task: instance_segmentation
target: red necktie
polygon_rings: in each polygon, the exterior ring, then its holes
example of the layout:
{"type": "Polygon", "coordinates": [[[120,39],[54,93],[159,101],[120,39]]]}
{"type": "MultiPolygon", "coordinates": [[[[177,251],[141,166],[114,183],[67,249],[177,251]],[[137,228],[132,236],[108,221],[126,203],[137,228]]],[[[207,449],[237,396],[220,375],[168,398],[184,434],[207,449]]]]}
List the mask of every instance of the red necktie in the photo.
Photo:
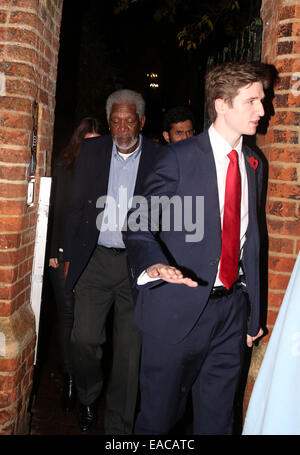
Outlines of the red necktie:
{"type": "Polygon", "coordinates": [[[236,150],[233,150],[227,155],[230,160],[226,177],[225,196],[222,233],[222,249],[221,253],[219,278],[227,289],[230,289],[233,283],[237,280],[238,274],[239,251],[240,245],[240,215],[241,193],[241,180],[238,163],[238,156],[236,150]]]}

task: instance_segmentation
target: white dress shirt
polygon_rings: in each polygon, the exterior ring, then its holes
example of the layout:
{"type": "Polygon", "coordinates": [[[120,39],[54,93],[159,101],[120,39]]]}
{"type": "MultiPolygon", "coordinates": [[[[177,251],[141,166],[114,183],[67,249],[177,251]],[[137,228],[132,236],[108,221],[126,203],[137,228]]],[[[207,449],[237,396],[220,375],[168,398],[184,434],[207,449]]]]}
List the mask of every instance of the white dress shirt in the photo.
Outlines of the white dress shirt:
{"type": "MultiPolygon", "coordinates": [[[[216,168],[218,189],[221,224],[222,229],[224,208],[225,192],[226,177],[228,166],[230,161],[227,155],[231,152],[232,148],[216,130],[212,124],[208,131],[209,137],[213,152],[216,168]]],[[[248,224],[248,184],[245,163],[244,157],[242,153],[242,144],[243,138],[241,137],[239,144],[234,148],[237,152],[238,156],[241,179],[241,213],[240,236],[240,259],[242,255],[242,249],[245,241],[245,237],[248,224]]],[[[219,270],[220,264],[219,262],[216,280],[214,286],[223,286],[223,284],[219,278],[219,270]]]]}

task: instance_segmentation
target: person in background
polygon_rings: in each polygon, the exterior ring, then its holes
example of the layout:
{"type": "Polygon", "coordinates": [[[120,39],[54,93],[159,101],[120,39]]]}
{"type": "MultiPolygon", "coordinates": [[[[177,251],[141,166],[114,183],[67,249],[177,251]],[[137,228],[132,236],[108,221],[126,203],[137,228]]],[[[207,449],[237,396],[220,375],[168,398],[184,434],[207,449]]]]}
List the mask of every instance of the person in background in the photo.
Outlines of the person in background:
{"type": "Polygon", "coordinates": [[[131,434],[134,426],[137,397],[140,354],[140,332],[132,322],[134,303],[128,272],[127,254],[122,238],[123,225],[132,196],[141,194],[143,183],[151,171],[157,155],[162,147],[158,144],[147,139],[141,134],[145,121],[145,102],[141,95],[135,91],[123,89],[112,93],[108,98],[106,104],[106,113],[110,134],[83,142],[77,164],[70,206],[67,217],[65,241],[65,265],[66,287],[68,292],[75,291],[75,310],[73,331],[71,337],[76,386],[80,403],[78,424],[82,432],[87,432],[97,423],[97,401],[102,391],[106,372],[103,371],[103,347],[105,343],[108,317],[112,311],[112,365],[106,393],[106,400],[104,424],[105,434],[131,434]]]}
{"type": "Polygon", "coordinates": [[[65,293],[65,281],[62,273],[64,260],[63,249],[63,240],[65,225],[66,210],[70,198],[74,171],[81,142],[85,139],[95,137],[100,135],[100,127],[97,118],[87,117],[82,119],[74,131],[67,146],[62,150],[55,162],[53,168],[53,181],[51,197],[51,212],[52,226],[50,226],[50,246],[49,275],[57,307],[59,330],[59,343],[60,365],[63,376],[63,389],[61,399],[61,404],[63,412],[71,412],[74,407],[76,399],[75,387],[73,373],[70,351],[70,336],[73,325],[74,313],[74,296],[72,292],[65,293]]]}
{"type": "Polygon", "coordinates": [[[195,123],[194,116],[190,109],[186,107],[182,106],[178,106],[170,109],[165,113],[163,121],[163,130],[162,134],[164,138],[167,143],[172,143],[192,137],[195,133],[194,124],[195,123]]]}

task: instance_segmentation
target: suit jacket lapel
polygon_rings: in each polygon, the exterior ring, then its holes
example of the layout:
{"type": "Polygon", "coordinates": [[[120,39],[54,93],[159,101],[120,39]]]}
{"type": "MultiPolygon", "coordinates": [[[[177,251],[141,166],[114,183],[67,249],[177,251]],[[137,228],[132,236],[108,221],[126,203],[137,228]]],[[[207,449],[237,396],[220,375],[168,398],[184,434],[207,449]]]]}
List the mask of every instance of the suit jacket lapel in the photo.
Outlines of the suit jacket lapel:
{"type": "Polygon", "coordinates": [[[208,130],[199,136],[200,147],[204,154],[198,158],[206,161],[203,164],[207,170],[206,174],[208,179],[207,186],[210,190],[209,195],[209,201],[205,201],[205,203],[209,209],[208,212],[205,212],[206,216],[212,216],[216,223],[215,225],[218,230],[219,237],[221,234],[221,223],[220,210],[218,189],[218,185],[216,167],[213,152],[209,138],[208,130]]]}
{"type": "Polygon", "coordinates": [[[256,170],[252,168],[249,162],[249,159],[251,155],[251,151],[247,146],[243,146],[242,150],[244,155],[247,175],[248,185],[248,202],[249,220],[249,224],[254,219],[256,219],[257,195],[256,180],[256,170]]]}
{"type": "Polygon", "coordinates": [[[135,196],[136,195],[142,194],[142,187],[144,182],[146,178],[149,173],[149,169],[153,166],[153,162],[154,158],[153,153],[155,153],[153,150],[153,144],[149,150],[149,143],[146,138],[143,137],[142,147],[137,176],[134,192],[135,196]]]}
{"type": "Polygon", "coordinates": [[[97,154],[98,159],[97,161],[96,178],[95,185],[97,197],[107,194],[108,184],[109,178],[110,166],[112,154],[112,140],[110,136],[105,136],[105,142],[97,154]]]}

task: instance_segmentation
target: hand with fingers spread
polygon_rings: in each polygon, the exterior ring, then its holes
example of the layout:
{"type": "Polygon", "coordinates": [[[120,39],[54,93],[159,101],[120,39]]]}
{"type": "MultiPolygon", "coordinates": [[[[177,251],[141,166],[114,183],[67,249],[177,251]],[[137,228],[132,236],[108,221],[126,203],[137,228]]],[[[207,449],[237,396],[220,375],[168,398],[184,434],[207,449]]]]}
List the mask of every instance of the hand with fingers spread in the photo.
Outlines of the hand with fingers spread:
{"type": "Polygon", "coordinates": [[[159,263],[152,266],[147,269],[147,273],[149,277],[154,278],[159,278],[165,281],[170,283],[183,284],[187,285],[189,287],[197,287],[198,283],[190,278],[184,276],[181,271],[172,266],[164,264],[159,263]]]}

